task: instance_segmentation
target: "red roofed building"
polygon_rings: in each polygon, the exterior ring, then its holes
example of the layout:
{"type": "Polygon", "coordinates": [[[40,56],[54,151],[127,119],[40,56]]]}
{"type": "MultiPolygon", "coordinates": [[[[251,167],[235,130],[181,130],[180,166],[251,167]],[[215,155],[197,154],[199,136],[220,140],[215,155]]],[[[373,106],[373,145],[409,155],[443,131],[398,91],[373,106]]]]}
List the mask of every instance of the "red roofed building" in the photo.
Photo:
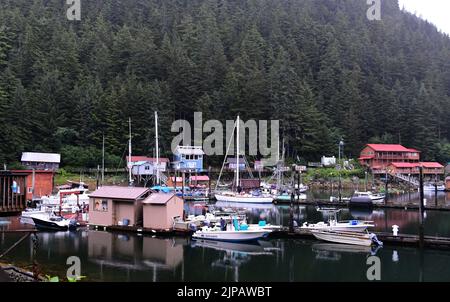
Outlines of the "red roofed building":
{"type": "Polygon", "coordinates": [[[418,164],[420,161],[420,151],[413,149],[407,148],[401,145],[387,144],[368,144],[361,152],[359,160],[360,164],[367,167],[372,170],[373,173],[376,174],[386,173],[386,168],[392,163],[412,163],[418,164]]]}
{"type": "Polygon", "coordinates": [[[444,175],[444,166],[438,163],[434,162],[420,162],[418,163],[391,163],[388,167],[388,171],[393,174],[406,174],[417,175],[420,173],[419,168],[421,165],[423,168],[423,174],[428,175],[444,175]]]}
{"type": "Polygon", "coordinates": [[[419,167],[422,166],[424,174],[433,175],[444,174],[444,166],[436,162],[420,162],[420,154],[421,152],[415,149],[407,148],[401,145],[389,144],[368,144],[361,152],[359,160],[360,164],[370,169],[375,174],[384,174],[388,172],[391,174],[419,174],[419,167]]]}

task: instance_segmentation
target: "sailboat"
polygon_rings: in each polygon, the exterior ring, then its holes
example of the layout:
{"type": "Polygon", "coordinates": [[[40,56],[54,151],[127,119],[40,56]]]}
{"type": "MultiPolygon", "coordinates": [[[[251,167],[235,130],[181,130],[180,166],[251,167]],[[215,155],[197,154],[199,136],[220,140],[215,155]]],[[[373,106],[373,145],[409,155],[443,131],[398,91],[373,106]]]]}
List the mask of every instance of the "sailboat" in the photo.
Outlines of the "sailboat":
{"type": "MultiPolygon", "coordinates": [[[[251,193],[243,192],[230,191],[226,192],[222,192],[214,195],[218,202],[252,203],[273,203],[273,197],[269,195],[263,194],[260,192],[255,192],[251,193]]],[[[238,115],[236,122],[236,166],[235,170],[236,178],[236,187],[240,186],[239,164],[240,166],[239,157],[240,159],[239,152],[239,123],[240,119],[238,115]]]]}

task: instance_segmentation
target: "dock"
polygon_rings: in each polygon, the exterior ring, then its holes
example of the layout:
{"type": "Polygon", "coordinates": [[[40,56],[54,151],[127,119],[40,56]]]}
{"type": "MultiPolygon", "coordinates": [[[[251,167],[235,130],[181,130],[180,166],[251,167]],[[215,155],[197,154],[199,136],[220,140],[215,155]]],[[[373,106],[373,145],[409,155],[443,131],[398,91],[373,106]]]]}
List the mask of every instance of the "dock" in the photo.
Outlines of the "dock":
{"type": "MultiPolygon", "coordinates": [[[[396,246],[417,248],[422,247],[433,249],[446,250],[450,250],[450,238],[430,236],[423,236],[422,243],[419,235],[407,234],[398,234],[398,236],[393,236],[393,234],[382,232],[374,232],[379,240],[382,241],[385,246],[396,246]]],[[[128,233],[136,233],[144,235],[152,235],[160,237],[190,237],[194,231],[188,230],[184,231],[180,230],[157,230],[132,226],[111,226],[107,227],[90,225],[89,228],[102,231],[128,233]]],[[[315,241],[316,239],[308,230],[304,230],[297,227],[293,231],[286,227],[279,230],[275,231],[270,234],[268,238],[271,239],[302,239],[315,241]]]]}

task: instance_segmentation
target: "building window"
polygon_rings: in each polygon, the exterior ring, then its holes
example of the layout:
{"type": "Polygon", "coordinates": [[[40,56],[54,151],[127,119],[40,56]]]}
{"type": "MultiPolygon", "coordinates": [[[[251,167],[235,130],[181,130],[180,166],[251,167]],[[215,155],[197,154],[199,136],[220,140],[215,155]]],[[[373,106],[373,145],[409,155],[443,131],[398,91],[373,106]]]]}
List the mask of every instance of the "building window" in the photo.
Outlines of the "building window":
{"type": "Polygon", "coordinates": [[[28,187],[28,192],[29,194],[34,193],[31,191],[33,191],[32,187],[28,187]]]}
{"type": "Polygon", "coordinates": [[[100,212],[107,212],[108,210],[108,201],[106,200],[96,200],[95,202],[95,206],[94,210],[100,212]]]}

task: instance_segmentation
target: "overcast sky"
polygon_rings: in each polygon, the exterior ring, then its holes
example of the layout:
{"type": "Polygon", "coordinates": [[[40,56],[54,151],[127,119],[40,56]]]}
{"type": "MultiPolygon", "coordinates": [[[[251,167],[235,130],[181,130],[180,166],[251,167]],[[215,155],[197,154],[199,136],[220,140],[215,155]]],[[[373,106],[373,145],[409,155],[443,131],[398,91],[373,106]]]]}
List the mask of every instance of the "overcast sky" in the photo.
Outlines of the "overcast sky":
{"type": "Polygon", "coordinates": [[[450,0],[399,0],[400,8],[404,8],[410,12],[415,13],[425,19],[434,24],[442,31],[450,35],[450,0]]]}

